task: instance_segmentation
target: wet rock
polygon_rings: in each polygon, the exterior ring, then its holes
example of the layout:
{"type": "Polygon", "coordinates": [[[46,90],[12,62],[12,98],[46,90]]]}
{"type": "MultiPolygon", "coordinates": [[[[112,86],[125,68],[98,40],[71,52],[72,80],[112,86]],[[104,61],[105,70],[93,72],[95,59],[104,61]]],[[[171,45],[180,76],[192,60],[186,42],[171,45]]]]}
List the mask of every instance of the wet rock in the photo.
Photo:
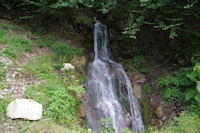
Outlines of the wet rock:
{"type": "Polygon", "coordinates": [[[134,94],[137,99],[141,99],[142,95],[142,86],[141,85],[136,83],[137,84],[133,84],[133,88],[134,94]]]}
{"type": "Polygon", "coordinates": [[[84,118],[86,115],[85,107],[84,104],[81,104],[78,109],[77,112],[77,116],[81,118],[84,118]]]}
{"type": "Polygon", "coordinates": [[[7,106],[6,114],[9,118],[14,119],[20,118],[24,119],[33,120],[38,120],[42,118],[42,105],[35,101],[30,99],[17,99],[13,101],[7,106]]]}
{"type": "Polygon", "coordinates": [[[74,56],[71,62],[71,64],[72,64],[81,72],[85,73],[85,69],[86,63],[87,61],[85,56],[80,56],[82,57],[76,56],[74,56]]]}
{"type": "Polygon", "coordinates": [[[133,126],[132,125],[132,119],[130,113],[127,112],[125,117],[126,125],[129,127],[133,126]]]}
{"type": "Polygon", "coordinates": [[[163,111],[162,106],[158,106],[155,111],[155,113],[157,117],[161,118],[163,114],[163,111]]]}

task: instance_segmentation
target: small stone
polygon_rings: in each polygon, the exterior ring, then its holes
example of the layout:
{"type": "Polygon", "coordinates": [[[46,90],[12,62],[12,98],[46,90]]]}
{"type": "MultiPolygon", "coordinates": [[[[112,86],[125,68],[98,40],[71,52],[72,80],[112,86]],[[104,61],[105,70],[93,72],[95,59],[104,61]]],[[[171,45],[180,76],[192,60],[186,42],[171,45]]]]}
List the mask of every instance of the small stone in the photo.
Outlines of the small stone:
{"type": "Polygon", "coordinates": [[[92,133],[92,130],[90,129],[88,129],[88,133],[92,133]]]}
{"type": "Polygon", "coordinates": [[[75,68],[72,64],[68,63],[65,63],[63,64],[64,66],[65,67],[60,70],[67,70],[71,69],[74,70],[75,68]]]}
{"type": "Polygon", "coordinates": [[[161,117],[163,114],[162,106],[158,106],[156,109],[155,113],[157,117],[161,118],[161,117]]]}
{"type": "Polygon", "coordinates": [[[35,101],[30,99],[17,99],[13,101],[7,106],[6,114],[9,118],[14,119],[20,118],[24,119],[33,120],[38,120],[42,118],[42,105],[35,101]]]}
{"type": "Polygon", "coordinates": [[[165,121],[167,117],[166,116],[162,116],[162,120],[165,121]]]}
{"type": "Polygon", "coordinates": [[[133,83],[133,91],[135,95],[136,98],[139,99],[142,97],[142,86],[139,84],[135,83],[134,85],[133,83]]]}

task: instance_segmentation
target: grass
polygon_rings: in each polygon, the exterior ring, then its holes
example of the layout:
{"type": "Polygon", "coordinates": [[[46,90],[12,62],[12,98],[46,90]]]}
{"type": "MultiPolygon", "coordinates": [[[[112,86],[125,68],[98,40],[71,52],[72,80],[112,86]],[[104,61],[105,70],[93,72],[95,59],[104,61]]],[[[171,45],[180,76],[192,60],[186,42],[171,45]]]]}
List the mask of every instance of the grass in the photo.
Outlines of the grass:
{"type": "Polygon", "coordinates": [[[6,48],[4,52],[7,56],[13,58],[17,58],[19,59],[22,55],[24,51],[28,52],[32,52],[34,48],[33,44],[31,40],[27,38],[19,36],[14,36],[9,40],[9,44],[6,48]]]}
{"type": "Polygon", "coordinates": [[[4,97],[0,102],[0,124],[4,122],[5,120],[5,115],[7,106],[10,102],[14,100],[14,98],[6,97],[4,97]]]}
{"type": "Polygon", "coordinates": [[[6,44],[8,41],[7,37],[8,33],[6,30],[1,27],[0,28],[0,44],[6,44]]]}
{"type": "Polygon", "coordinates": [[[8,27],[8,25],[4,23],[0,23],[0,28],[7,29],[8,27]]]}
{"type": "Polygon", "coordinates": [[[48,47],[52,46],[55,42],[55,38],[51,35],[47,35],[49,36],[41,36],[38,40],[38,45],[41,47],[48,47]]]}
{"type": "Polygon", "coordinates": [[[26,88],[26,96],[39,102],[42,103],[45,111],[44,114],[45,117],[50,117],[56,122],[61,124],[70,125],[76,121],[76,111],[81,102],[80,101],[75,99],[75,96],[73,92],[80,93],[82,93],[83,87],[79,86],[79,81],[69,79],[69,73],[66,73],[66,77],[65,75],[63,80],[55,71],[53,64],[55,63],[50,55],[42,55],[32,60],[27,64],[23,67],[22,73],[27,76],[36,76],[41,79],[42,79],[42,83],[38,86],[33,85],[26,88]],[[70,80],[70,85],[69,83],[70,80]]]}
{"type": "Polygon", "coordinates": [[[4,64],[0,62],[0,90],[4,89],[5,87],[5,86],[6,80],[5,82],[6,76],[6,72],[7,72],[5,68],[5,65],[4,64]]]}
{"type": "Polygon", "coordinates": [[[63,61],[64,62],[70,62],[74,54],[74,50],[69,46],[69,44],[63,42],[60,42],[56,43],[56,44],[52,46],[52,51],[54,52],[58,59],[63,61]]]}

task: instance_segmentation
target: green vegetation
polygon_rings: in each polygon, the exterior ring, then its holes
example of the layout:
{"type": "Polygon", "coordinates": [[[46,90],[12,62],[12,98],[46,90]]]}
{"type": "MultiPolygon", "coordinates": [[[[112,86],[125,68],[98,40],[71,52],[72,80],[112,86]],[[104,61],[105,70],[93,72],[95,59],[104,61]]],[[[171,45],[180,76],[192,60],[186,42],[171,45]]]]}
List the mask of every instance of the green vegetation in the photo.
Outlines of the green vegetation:
{"type": "Polygon", "coordinates": [[[138,56],[135,56],[133,60],[133,66],[141,72],[146,74],[148,72],[149,68],[150,67],[145,66],[144,62],[145,63],[144,57],[141,55],[138,56]]]}
{"type": "Polygon", "coordinates": [[[102,131],[100,132],[104,133],[102,132],[107,133],[114,133],[114,129],[112,127],[112,118],[108,117],[109,118],[101,118],[101,123],[103,127],[102,131]]]}
{"type": "Polygon", "coordinates": [[[19,59],[22,55],[24,51],[28,52],[32,52],[34,47],[32,41],[29,39],[24,37],[18,36],[14,36],[9,40],[9,44],[6,48],[4,52],[8,57],[17,58],[19,59]]]}
{"type": "Polygon", "coordinates": [[[53,45],[55,42],[55,38],[51,35],[47,35],[49,36],[43,36],[38,39],[38,45],[41,47],[45,47],[49,46],[49,47],[53,45]]]}
{"type": "Polygon", "coordinates": [[[153,133],[157,132],[172,133],[189,133],[187,132],[193,133],[197,133],[199,132],[200,124],[200,118],[196,115],[192,113],[190,113],[182,112],[179,117],[175,117],[174,120],[175,121],[170,122],[167,126],[162,128],[161,131],[158,131],[156,130],[152,127],[151,126],[148,130],[148,132],[153,133]]]}
{"type": "Polygon", "coordinates": [[[93,19],[85,14],[83,13],[78,13],[77,18],[76,16],[75,20],[77,23],[86,25],[91,27],[93,24],[93,19]]]}
{"type": "Polygon", "coordinates": [[[8,97],[4,97],[0,102],[0,124],[4,122],[5,120],[5,115],[7,106],[10,102],[14,100],[13,98],[8,97]]]}
{"type": "Polygon", "coordinates": [[[174,87],[170,88],[166,88],[164,92],[164,99],[168,101],[170,103],[171,103],[177,99],[180,98],[181,94],[181,92],[178,88],[174,87]]]}
{"type": "Polygon", "coordinates": [[[150,84],[149,83],[145,83],[142,88],[143,93],[145,94],[149,94],[150,93],[152,89],[150,84]]]}
{"type": "Polygon", "coordinates": [[[76,54],[76,55],[81,56],[83,55],[83,49],[79,48],[75,48],[74,50],[76,54]]]}
{"type": "Polygon", "coordinates": [[[173,75],[172,74],[166,77],[160,78],[158,80],[157,85],[158,87],[161,86],[165,87],[164,96],[165,99],[170,103],[176,100],[182,100],[190,104],[191,110],[192,110],[198,114],[199,114],[200,108],[200,92],[199,88],[200,74],[200,65],[199,60],[194,60],[196,61],[193,61],[194,66],[185,68],[180,72],[173,75]]]}
{"type": "MultiPolygon", "coordinates": [[[[112,118],[110,117],[106,117],[108,118],[101,118],[101,124],[103,128],[100,130],[100,133],[115,133],[114,129],[112,127],[112,118]]],[[[123,130],[122,128],[122,133],[133,133],[133,131],[128,128],[124,128],[123,130]]]]}
{"type": "Polygon", "coordinates": [[[6,44],[8,40],[7,37],[8,33],[5,29],[0,26],[0,44],[6,44]]]}
{"type": "MultiPolygon", "coordinates": [[[[73,101],[75,95],[68,95],[73,92],[80,93],[79,83],[72,78],[74,75],[70,72],[65,72],[64,76],[68,78],[61,77],[55,72],[55,68],[59,70],[63,67],[63,63],[70,62],[75,54],[80,57],[83,53],[83,49],[77,48],[71,48],[68,43],[60,42],[56,42],[53,36],[47,35],[49,23],[62,24],[65,20],[71,31],[83,31],[83,27],[87,34],[92,34],[93,18],[94,15],[108,26],[110,37],[117,42],[121,41],[123,45],[116,45],[117,51],[120,50],[122,51],[115,57],[131,59],[133,63],[131,65],[147,76],[151,76],[153,71],[149,72],[150,64],[148,67],[144,56],[152,58],[152,65],[159,63],[157,68],[162,67],[169,68],[169,72],[168,76],[158,78],[157,83],[157,88],[164,88],[159,90],[163,92],[164,99],[170,103],[174,103],[178,100],[187,104],[191,112],[200,115],[200,34],[200,27],[200,11],[199,0],[145,0],[62,0],[57,1],[47,0],[0,0],[0,17],[8,17],[18,22],[29,23],[31,30],[41,37],[36,41],[40,47],[48,47],[52,49],[53,53],[52,57],[41,56],[33,60],[25,66],[23,72],[27,77],[32,76],[44,80],[44,82],[37,86],[29,86],[27,89],[27,96],[42,102],[47,112],[46,116],[52,117],[60,123],[66,123],[65,119],[70,121],[75,119],[73,112],[80,103],[77,101],[73,101]],[[65,109],[69,110],[66,119],[63,113],[65,109]],[[71,103],[62,103],[67,100],[71,101],[71,103]],[[124,46],[127,51],[123,50],[124,46]],[[164,61],[161,64],[160,60],[164,61]]],[[[20,59],[23,52],[32,52],[34,47],[32,42],[29,38],[16,36],[10,36],[10,31],[18,29],[18,26],[0,23],[0,45],[6,49],[1,53],[13,59],[20,59]]],[[[172,126],[168,126],[162,131],[171,132],[188,132],[189,128],[196,133],[196,127],[192,129],[189,121],[185,120],[185,125],[183,125],[185,117],[192,120],[190,122],[195,124],[193,117],[199,120],[198,116],[191,114],[182,114],[172,126]]],[[[6,70],[2,64],[0,67],[0,89],[4,88],[5,84],[4,82],[6,70]]],[[[151,94],[151,84],[145,83],[142,90],[145,95],[151,94]]],[[[142,102],[145,116],[150,117],[144,110],[150,110],[150,107],[145,100],[140,102],[142,102]]],[[[87,52],[91,48],[89,39],[86,37],[88,47],[87,52]]],[[[163,71],[159,69],[155,71],[163,71]]]]}
{"type": "Polygon", "coordinates": [[[42,103],[45,111],[44,116],[46,117],[50,117],[58,123],[68,125],[70,126],[72,122],[73,123],[76,122],[76,111],[81,102],[75,98],[77,94],[85,93],[84,92],[84,90],[82,86],[80,86],[79,81],[76,79],[71,78],[74,77],[71,73],[66,72],[66,76],[62,78],[56,73],[54,68],[53,65],[54,63],[51,57],[51,56],[44,55],[38,57],[34,59],[24,66],[24,69],[21,71],[27,76],[39,76],[39,78],[43,79],[43,81],[40,85],[36,87],[37,86],[32,85],[27,88],[26,95],[30,98],[34,99],[39,102],[42,103]]]}
{"type": "Polygon", "coordinates": [[[5,68],[5,65],[4,64],[0,62],[0,90],[4,89],[5,87],[5,83],[6,81],[5,82],[6,76],[6,72],[7,72],[5,68]]]}
{"type": "Polygon", "coordinates": [[[141,100],[141,105],[143,109],[141,113],[142,113],[142,115],[143,121],[146,127],[150,126],[149,125],[150,120],[152,115],[152,111],[150,103],[147,101],[145,97],[144,96],[141,100]]]}
{"type": "Polygon", "coordinates": [[[6,76],[6,71],[5,66],[1,61],[0,64],[0,81],[5,80],[6,76]]]}
{"type": "Polygon", "coordinates": [[[52,50],[56,55],[58,59],[63,61],[64,62],[70,62],[72,58],[74,53],[72,48],[66,43],[62,42],[58,42],[60,43],[56,43],[56,44],[52,46],[52,50]]]}

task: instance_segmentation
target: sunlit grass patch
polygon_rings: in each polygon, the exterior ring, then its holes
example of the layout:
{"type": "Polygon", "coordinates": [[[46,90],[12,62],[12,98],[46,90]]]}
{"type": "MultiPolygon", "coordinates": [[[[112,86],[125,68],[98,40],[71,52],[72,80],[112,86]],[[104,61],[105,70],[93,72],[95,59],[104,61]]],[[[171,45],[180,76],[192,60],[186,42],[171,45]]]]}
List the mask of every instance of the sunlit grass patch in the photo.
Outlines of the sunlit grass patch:
{"type": "Polygon", "coordinates": [[[31,40],[27,38],[19,36],[14,36],[9,40],[9,44],[6,48],[4,52],[7,56],[15,58],[20,58],[25,50],[27,52],[32,52],[34,48],[34,46],[31,40]]]}

